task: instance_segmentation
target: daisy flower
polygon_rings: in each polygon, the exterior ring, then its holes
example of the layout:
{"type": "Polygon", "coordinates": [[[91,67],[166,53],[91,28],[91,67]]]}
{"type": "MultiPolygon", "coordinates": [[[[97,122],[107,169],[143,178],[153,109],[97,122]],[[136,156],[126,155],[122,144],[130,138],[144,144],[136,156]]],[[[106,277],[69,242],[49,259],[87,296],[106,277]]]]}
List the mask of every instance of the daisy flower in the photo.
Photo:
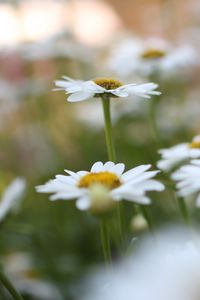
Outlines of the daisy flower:
{"type": "Polygon", "coordinates": [[[124,85],[119,81],[114,79],[108,78],[99,78],[92,80],[87,81],[75,80],[69,77],[63,76],[63,80],[59,80],[55,81],[55,85],[59,88],[55,88],[54,90],[63,90],[69,95],[67,99],[70,102],[74,102],[83,101],[93,97],[101,97],[105,95],[109,97],[120,97],[124,98],[135,95],[140,97],[149,99],[153,95],[160,95],[161,93],[154,90],[159,86],[153,82],[142,84],[135,84],[135,83],[124,85]]]}
{"type": "Polygon", "coordinates": [[[200,158],[200,135],[194,137],[191,143],[182,143],[167,149],[163,149],[159,150],[159,154],[160,153],[162,158],[158,161],[157,166],[160,169],[167,171],[174,167],[176,165],[188,159],[200,158]]]}
{"type": "Polygon", "coordinates": [[[24,252],[10,252],[0,257],[6,274],[8,275],[14,285],[20,293],[27,295],[28,298],[42,300],[61,300],[63,299],[60,293],[53,283],[42,278],[39,271],[34,264],[34,260],[30,253],[24,252]]]}
{"type": "Polygon", "coordinates": [[[16,178],[16,179],[12,181],[3,194],[2,197],[0,201],[0,223],[1,223],[10,211],[15,211],[18,207],[22,198],[26,187],[26,183],[24,179],[20,178],[16,178]]]}
{"type": "Polygon", "coordinates": [[[189,66],[194,65],[199,61],[198,56],[196,52],[191,46],[187,45],[182,45],[173,48],[166,40],[155,38],[151,38],[147,40],[129,38],[124,40],[118,45],[114,49],[108,61],[108,65],[111,70],[120,76],[124,77],[128,77],[132,75],[137,74],[148,76],[154,73],[154,72],[158,72],[164,75],[172,74],[172,73],[189,66]]]}
{"type": "Polygon", "coordinates": [[[172,174],[171,178],[176,181],[177,181],[178,196],[185,197],[186,197],[193,194],[197,194],[197,206],[200,206],[200,159],[196,160],[192,160],[188,165],[183,166],[175,172],[172,174]]]}
{"type": "Polygon", "coordinates": [[[164,188],[163,184],[156,180],[152,179],[159,171],[147,171],[152,165],[140,165],[124,173],[125,165],[122,163],[114,163],[109,161],[104,164],[101,161],[94,163],[90,171],[80,171],[76,173],[68,170],[64,170],[69,176],[61,175],[57,175],[55,179],[51,180],[45,184],[36,187],[37,192],[46,193],[54,193],[49,199],[54,200],[62,199],[67,200],[76,199],[76,205],[79,210],[89,210],[87,209],[95,210],[99,205],[101,210],[107,210],[107,203],[112,204],[116,202],[114,201],[126,200],[141,204],[148,204],[151,202],[150,198],[146,196],[146,191],[162,191],[164,188]]]}

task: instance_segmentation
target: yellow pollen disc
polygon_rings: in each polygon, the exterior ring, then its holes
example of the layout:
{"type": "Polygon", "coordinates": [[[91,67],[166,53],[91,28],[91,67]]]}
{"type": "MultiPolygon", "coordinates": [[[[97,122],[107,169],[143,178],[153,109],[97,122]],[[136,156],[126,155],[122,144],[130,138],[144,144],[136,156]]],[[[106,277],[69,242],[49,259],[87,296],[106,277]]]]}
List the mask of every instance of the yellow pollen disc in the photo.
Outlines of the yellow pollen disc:
{"type": "Polygon", "coordinates": [[[190,143],[189,146],[191,148],[200,149],[200,141],[194,141],[190,143]]]}
{"type": "Polygon", "coordinates": [[[119,177],[116,174],[105,171],[97,173],[90,173],[86,175],[81,178],[78,184],[78,187],[83,188],[88,188],[95,184],[101,184],[111,190],[120,186],[121,184],[119,177]]]}
{"type": "Polygon", "coordinates": [[[92,80],[98,85],[108,90],[113,89],[115,89],[121,87],[123,85],[120,81],[110,78],[99,78],[92,80]]]}
{"type": "Polygon", "coordinates": [[[148,49],[141,54],[143,55],[141,55],[143,59],[155,59],[164,57],[166,54],[166,52],[162,50],[156,49],[151,48],[153,49],[148,49]]]}

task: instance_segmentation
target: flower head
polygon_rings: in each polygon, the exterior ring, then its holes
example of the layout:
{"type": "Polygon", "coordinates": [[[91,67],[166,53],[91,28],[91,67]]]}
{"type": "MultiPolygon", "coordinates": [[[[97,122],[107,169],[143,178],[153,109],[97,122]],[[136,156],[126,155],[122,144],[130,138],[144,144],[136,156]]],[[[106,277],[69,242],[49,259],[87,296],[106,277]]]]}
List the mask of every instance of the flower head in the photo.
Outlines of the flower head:
{"type": "MultiPolygon", "coordinates": [[[[93,212],[97,206],[98,201],[98,206],[100,201],[112,203],[123,199],[141,204],[148,204],[151,202],[150,198],[146,196],[146,191],[162,191],[164,188],[163,184],[152,178],[160,171],[147,171],[152,165],[140,165],[124,173],[125,165],[121,163],[116,164],[110,161],[104,164],[101,162],[96,162],[92,167],[90,171],[80,171],[76,173],[68,170],[64,171],[69,174],[68,176],[62,175],[57,175],[55,179],[51,180],[45,184],[36,187],[36,191],[44,193],[54,193],[49,199],[54,200],[62,199],[65,200],[77,199],[76,206],[81,210],[86,210],[91,209],[93,212]]],[[[105,207],[104,203],[103,210],[105,207]]]]}
{"type": "Polygon", "coordinates": [[[191,143],[182,143],[167,149],[163,149],[159,150],[159,154],[160,153],[162,158],[158,161],[157,165],[160,169],[168,171],[176,165],[188,159],[195,158],[200,158],[200,136],[195,136],[192,141],[191,143]]]}
{"type": "Polygon", "coordinates": [[[171,178],[179,183],[177,183],[178,195],[184,197],[194,194],[198,195],[197,196],[197,206],[200,206],[200,159],[196,160],[192,160],[190,164],[182,166],[182,167],[172,174],[171,178]]]}
{"type": "Polygon", "coordinates": [[[125,98],[134,95],[139,96],[143,98],[149,98],[153,95],[160,95],[160,92],[154,90],[159,86],[154,83],[136,84],[131,84],[123,85],[120,81],[110,78],[97,78],[93,80],[85,81],[75,80],[65,76],[63,76],[64,80],[59,80],[55,81],[57,88],[53,90],[63,90],[69,95],[67,99],[70,102],[74,102],[83,101],[93,97],[101,97],[104,95],[111,97],[120,97],[125,98]]]}
{"type": "Polygon", "coordinates": [[[60,293],[56,287],[49,281],[41,277],[41,273],[35,266],[33,258],[31,254],[27,252],[10,252],[0,257],[5,271],[8,275],[12,282],[16,287],[22,294],[26,294],[28,298],[42,300],[59,300],[63,299],[60,293]]]}
{"type": "Polygon", "coordinates": [[[109,68],[117,74],[124,77],[128,77],[132,75],[139,74],[144,76],[148,76],[155,73],[155,72],[165,76],[184,69],[199,62],[198,56],[196,51],[192,47],[188,45],[181,45],[178,47],[173,47],[166,41],[162,39],[155,38],[151,38],[147,40],[129,38],[120,42],[120,44],[115,46],[107,63],[109,66],[109,68]]]}
{"type": "Polygon", "coordinates": [[[4,220],[4,219],[10,211],[14,211],[19,206],[19,202],[20,202],[23,196],[25,190],[26,184],[25,180],[21,178],[16,178],[16,179],[11,182],[11,183],[7,188],[2,196],[2,198],[0,202],[0,222],[4,220]]]}

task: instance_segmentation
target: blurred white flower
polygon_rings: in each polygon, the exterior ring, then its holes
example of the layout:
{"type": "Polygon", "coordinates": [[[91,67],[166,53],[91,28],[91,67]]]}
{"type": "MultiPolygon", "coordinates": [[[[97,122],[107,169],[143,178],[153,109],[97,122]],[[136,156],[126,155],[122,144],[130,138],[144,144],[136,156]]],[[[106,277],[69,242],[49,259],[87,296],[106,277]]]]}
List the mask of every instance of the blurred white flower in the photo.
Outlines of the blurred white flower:
{"type": "Polygon", "coordinates": [[[31,257],[28,253],[22,252],[14,252],[16,253],[11,253],[2,257],[3,264],[4,270],[18,290],[22,293],[33,297],[39,300],[61,300],[62,298],[59,292],[55,286],[48,281],[41,278],[40,274],[34,267],[33,262],[31,257]]]}
{"type": "MultiPolygon", "coordinates": [[[[187,99],[184,101],[181,97],[180,101],[177,101],[176,97],[168,97],[159,103],[157,108],[159,113],[157,114],[157,118],[158,126],[161,132],[165,132],[165,136],[172,137],[177,133],[178,134],[185,129],[187,131],[189,130],[194,133],[199,126],[199,116],[200,112],[199,97],[198,90],[192,89],[187,96],[187,99]],[[179,109],[181,104],[181,110],[179,109]]],[[[139,102],[142,103],[144,102],[139,102]]]]}
{"type": "Polygon", "coordinates": [[[84,296],[80,296],[79,299],[90,300],[130,300],[134,299],[139,300],[197,300],[199,297],[199,283],[198,279],[200,275],[200,257],[199,240],[191,241],[189,236],[176,228],[172,228],[171,230],[166,232],[157,233],[153,242],[152,237],[142,242],[134,252],[131,258],[127,259],[116,266],[109,272],[105,270],[92,275],[85,290],[87,291],[84,296]]]}
{"type": "Polygon", "coordinates": [[[104,94],[109,95],[109,97],[121,97],[123,98],[135,95],[140,97],[149,99],[153,95],[160,95],[161,93],[154,90],[159,86],[154,83],[136,84],[131,84],[123,85],[120,81],[108,78],[98,78],[94,80],[84,81],[79,80],[75,80],[65,76],[62,77],[66,80],[59,80],[55,81],[57,88],[53,90],[64,90],[66,93],[71,95],[66,99],[70,102],[74,102],[83,101],[93,97],[99,97],[104,94]]]}
{"type": "Polygon", "coordinates": [[[56,200],[61,199],[66,200],[77,199],[76,204],[77,208],[81,210],[86,210],[91,209],[93,212],[97,206],[96,201],[92,201],[97,199],[97,190],[94,191],[94,186],[98,185],[98,192],[109,200],[119,201],[123,199],[141,204],[148,204],[151,202],[150,198],[146,196],[146,191],[162,191],[164,188],[163,184],[152,178],[160,171],[147,171],[152,165],[140,165],[124,173],[125,165],[121,163],[116,164],[109,161],[104,164],[101,162],[96,162],[92,167],[90,171],[80,171],[76,173],[68,170],[65,170],[70,176],[57,175],[55,179],[50,181],[43,185],[36,187],[37,192],[46,193],[55,193],[49,198],[52,200],[56,200]]]}
{"type": "Polygon", "coordinates": [[[187,165],[182,166],[182,167],[172,174],[171,178],[176,181],[177,181],[178,196],[185,197],[190,196],[188,195],[196,194],[197,196],[197,206],[200,206],[200,159],[196,160],[193,160],[187,165]]]}
{"type": "Polygon", "coordinates": [[[181,70],[186,67],[191,67],[191,65],[195,65],[199,60],[197,53],[192,46],[188,45],[182,45],[176,48],[172,48],[172,46],[165,40],[156,38],[152,38],[147,40],[129,38],[124,40],[122,40],[118,46],[115,46],[115,48],[111,54],[108,63],[110,70],[111,70],[120,76],[125,77],[133,76],[139,72],[139,74],[144,76],[148,76],[155,72],[159,72],[161,74],[165,76],[174,72],[181,70]]]}
{"type": "Polygon", "coordinates": [[[1,223],[4,219],[8,214],[8,213],[16,211],[19,207],[25,191],[26,185],[26,183],[24,179],[22,178],[16,178],[16,179],[12,181],[10,185],[7,187],[2,196],[0,203],[0,221],[1,223]]]}
{"type": "Polygon", "coordinates": [[[186,160],[193,158],[199,158],[200,156],[200,137],[199,135],[194,137],[191,143],[182,143],[167,149],[163,149],[159,150],[159,154],[160,153],[162,158],[158,161],[157,166],[160,169],[167,171],[169,170],[178,164],[186,160]]]}
{"type": "Polygon", "coordinates": [[[79,61],[87,62],[90,56],[90,60],[91,59],[95,57],[94,55],[95,53],[89,48],[83,45],[68,38],[66,39],[63,37],[61,37],[57,36],[59,37],[54,37],[50,39],[39,42],[23,44],[20,46],[19,51],[22,57],[27,60],[33,61],[38,60],[53,59],[58,57],[63,58],[75,59],[79,61]]]}

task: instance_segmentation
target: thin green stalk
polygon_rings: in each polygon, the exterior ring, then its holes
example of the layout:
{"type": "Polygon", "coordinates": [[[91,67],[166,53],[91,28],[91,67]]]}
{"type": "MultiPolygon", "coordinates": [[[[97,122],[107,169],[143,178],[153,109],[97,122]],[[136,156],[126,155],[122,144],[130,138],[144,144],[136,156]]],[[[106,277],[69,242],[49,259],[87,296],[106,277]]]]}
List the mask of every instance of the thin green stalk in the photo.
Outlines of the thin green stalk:
{"type": "Polygon", "coordinates": [[[157,108],[158,100],[154,97],[152,97],[151,101],[149,103],[149,123],[152,136],[158,147],[161,143],[161,138],[160,133],[157,122],[157,108]]]}
{"type": "Polygon", "coordinates": [[[119,235],[120,245],[121,243],[123,247],[124,245],[124,205],[123,201],[120,201],[117,206],[118,220],[118,227],[119,235]]]}
{"type": "Polygon", "coordinates": [[[101,220],[100,222],[100,226],[101,238],[103,251],[104,257],[105,262],[106,266],[110,266],[112,263],[111,251],[110,246],[110,242],[109,238],[107,225],[105,220],[101,220]]]}
{"type": "MultiPolygon", "coordinates": [[[[116,156],[114,144],[112,128],[111,116],[110,109],[110,99],[108,95],[102,95],[102,103],[104,115],[105,132],[107,151],[108,155],[108,159],[113,162],[117,161],[116,160],[116,156]]],[[[122,209],[120,204],[119,203],[117,210],[118,208],[118,227],[120,243],[122,243],[123,238],[122,234],[122,209]]]]}
{"type": "Polygon", "coordinates": [[[110,100],[108,96],[104,95],[103,97],[102,95],[102,102],[104,114],[105,133],[106,141],[108,156],[109,160],[114,162],[116,161],[116,157],[114,145],[112,130],[111,118],[110,111],[110,100]]]}
{"type": "Polygon", "coordinates": [[[2,273],[2,271],[0,271],[0,283],[2,283],[2,284],[9,292],[12,296],[14,300],[23,300],[22,296],[18,293],[12,284],[9,280],[5,275],[5,274],[2,273]]]}
{"type": "Polygon", "coordinates": [[[187,206],[183,198],[177,198],[178,207],[180,211],[184,221],[186,225],[189,225],[190,223],[190,219],[188,211],[187,206]]]}

